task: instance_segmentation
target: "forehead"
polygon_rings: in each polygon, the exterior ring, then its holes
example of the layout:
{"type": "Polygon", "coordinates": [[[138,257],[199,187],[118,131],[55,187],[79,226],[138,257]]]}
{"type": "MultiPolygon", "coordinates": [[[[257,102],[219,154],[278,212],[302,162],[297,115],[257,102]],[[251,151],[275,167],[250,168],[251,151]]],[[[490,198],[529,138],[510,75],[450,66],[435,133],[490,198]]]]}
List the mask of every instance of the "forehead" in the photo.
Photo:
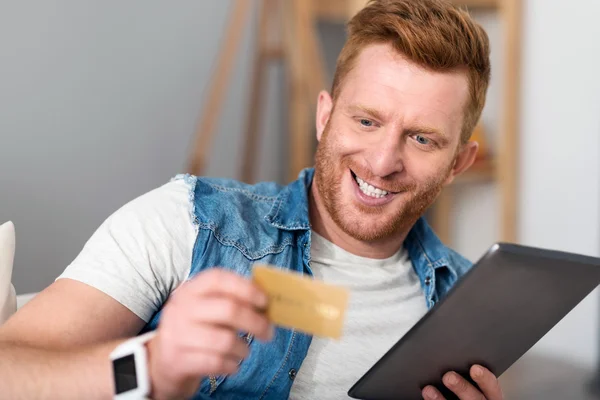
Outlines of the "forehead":
{"type": "Polygon", "coordinates": [[[401,117],[406,120],[425,120],[430,123],[444,124],[446,129],[460,129],[466,104],[469,94],[469,86],[466,71],[438,72],[425,69],[409,61],[399,54],[389,44],[376,44],[365,47],[356,59],[355,64],[343,81],[338,101],[343,104],[360,104],[377,109],[390,117],[401,117]]]}

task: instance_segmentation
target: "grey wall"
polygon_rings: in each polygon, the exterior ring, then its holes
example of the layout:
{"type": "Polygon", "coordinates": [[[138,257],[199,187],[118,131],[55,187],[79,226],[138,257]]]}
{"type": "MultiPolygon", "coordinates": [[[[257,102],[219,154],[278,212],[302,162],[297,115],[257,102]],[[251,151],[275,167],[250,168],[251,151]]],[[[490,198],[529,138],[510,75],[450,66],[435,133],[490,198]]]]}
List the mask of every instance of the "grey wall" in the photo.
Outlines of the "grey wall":
{"type": "MultiPolygon", "coordinates": [[[[18,293],[37,291],[48,285],[78,253],[85,242],[103,220],[127,201],[167,181],[171,176],[184,171],[192,137],[196,128],[231,1],[181,0],[175,3],[156,0],[104,1],[79,0],[19,1],[0,0],[0,221],[14,220],[17,231],[17,249],[13,279],[18,293]]],[[[235,177],[239,168],[240,136],[245,119],[245,103],[253,43],[251,39],[254,27],[252,22],[246,26],[242,55],[237,59],[230,93],[225,104],[207,175],[235,177]]],[[[279,136],[286,117],[278,112],[266,116],[266,127],[258,179],[281,180],[285,171],[278,167],[285,156],[280,150],[286,148],[279,136]]],[[[282,100],[282,68],[271,67],[269,100],[272,110],[282,100]]]]}

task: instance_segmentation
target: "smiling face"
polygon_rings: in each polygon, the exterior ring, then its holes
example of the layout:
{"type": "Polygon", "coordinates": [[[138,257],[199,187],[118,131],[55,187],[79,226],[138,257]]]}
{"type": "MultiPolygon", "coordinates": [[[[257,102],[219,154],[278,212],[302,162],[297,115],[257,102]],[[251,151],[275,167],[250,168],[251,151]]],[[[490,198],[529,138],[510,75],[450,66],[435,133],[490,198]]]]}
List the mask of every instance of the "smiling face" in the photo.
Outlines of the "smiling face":
{"type": "Polygon", "coordinates": [[[467,74],[463,72],[431,72],[408,61],[386,44],[377,44],[366,47],[357,58],[354,68],[345,77],[335,105],[327,92],[320,93],[317,116],[317,136],[320,142],[316,153],[315,184],[312,193],[317,206],[327,212],[326,220],[332,221],[337,227],[325,227],[326,230],[337,229],[344,235],[362,242],[376,242],[397,238],[401,240],[416,221],[433,202],[444,185],[472,164],[477,150],[476,142],[462,143],[460,139],[465,107],[469,94],[467,74]]]}

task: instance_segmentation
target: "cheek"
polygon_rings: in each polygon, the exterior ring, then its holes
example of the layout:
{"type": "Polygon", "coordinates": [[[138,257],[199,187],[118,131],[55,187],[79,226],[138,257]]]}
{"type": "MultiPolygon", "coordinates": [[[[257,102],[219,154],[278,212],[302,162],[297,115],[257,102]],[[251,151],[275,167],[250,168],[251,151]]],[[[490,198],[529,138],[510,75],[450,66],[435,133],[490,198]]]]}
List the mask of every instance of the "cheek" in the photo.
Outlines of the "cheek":
{"type": "Polygon", "coordinates": [[[425,185],[445,179],[445,176],[453,164],[444,156],[432,153],[426,154],[420,153],[422,154],[415,154],[410,156],[406,156],[404,162],[404,168],[407,174],[413,181],[419,185],[425,185]]]}
{"type": "Polygon", "coordinates": [[[353,126],[349,123],[341,123],[341,121],[334,121],[329,132],[329,139],[333,147],[337,149],[339,153],[349,154],[357,152],[363,149],[367,141],[364,132],[360,132],[353,126]]]}

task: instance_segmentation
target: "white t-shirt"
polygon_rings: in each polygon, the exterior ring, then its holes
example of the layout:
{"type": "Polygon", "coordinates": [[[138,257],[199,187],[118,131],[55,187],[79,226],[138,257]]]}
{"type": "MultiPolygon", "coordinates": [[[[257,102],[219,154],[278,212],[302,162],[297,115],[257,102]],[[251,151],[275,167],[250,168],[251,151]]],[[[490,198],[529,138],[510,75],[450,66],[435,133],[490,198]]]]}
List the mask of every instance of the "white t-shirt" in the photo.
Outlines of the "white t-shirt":
{"type": "MultiPolygon", "coordinates": [[[[313,232],[311,247],[311,267],[316,278],[332,284],[348,287],[351,292],[342,340],[336,341],[314,337],[307,355],[292,386],[291,399],[338,399],[345,396],[349,388],[365,372],[427,312],[426,303],[418,278],[404,248],[388,259],[376,260],[359,257],[347,252],[313,232]]],[[[146,322],[164,303],[172,291],[188,278],[197,231],[192,221],[192,208],[189,195],[191,188],[184,180],[175,180],[141,196],[124,206],[108,218],[90,238],[79,255],[57,279],[68,278],[83,282],[104,292],[118,301],[146,322]]]]}
{"type": "Polygon", "coordinates": [[[83,282],[100,290],[118,301],[147,323],[167,299],[170,293],[188,278],[191,268],[192,254],[197,232],[191,218],[190,187],[184,180],[175,180],[149,192],[128,203],[108,218],[91,237],[77,257],[57,279],[68,278],[83,282]]]}
{"type": "Polygon", "coordinates": [[[291,390],[290,399],[333,399],[348,398],[347,392],[357,380],[407,332],[427,311],[426,301],[417,275],[409,258],[407,251],[403,248],[390,258],[378,260],[356,256],[331,243],[313,231],[311,245],[311,267],[315,277],[327,283],[344,286],[350,290],[349,304],[347,308],[342,338],[335,340],[313,337],[307,356],[298,372],[291,390]]]}

